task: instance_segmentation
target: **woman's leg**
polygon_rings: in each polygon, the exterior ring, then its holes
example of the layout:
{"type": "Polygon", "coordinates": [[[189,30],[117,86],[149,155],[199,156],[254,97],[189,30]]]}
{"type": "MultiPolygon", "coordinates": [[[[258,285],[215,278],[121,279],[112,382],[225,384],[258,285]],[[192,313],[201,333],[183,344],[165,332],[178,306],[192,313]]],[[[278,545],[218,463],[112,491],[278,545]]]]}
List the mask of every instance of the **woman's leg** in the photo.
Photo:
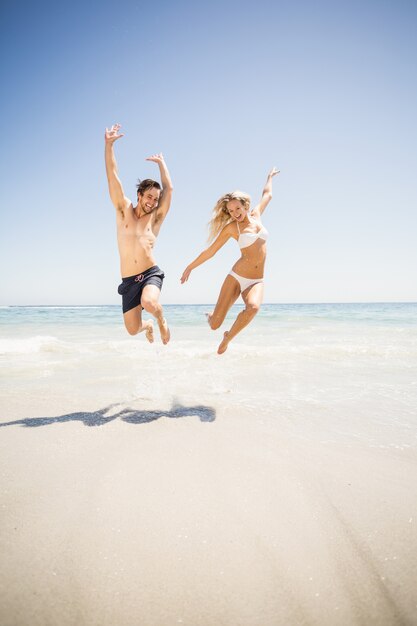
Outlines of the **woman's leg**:
{"type": "Polygon", "coordinates": [[[135,335],[143,331],[146,331],[146,336],[147,340],[152,344],[154,340],[153,325],[152,319],[145,322],[142,321],[142,308],[139,304],[138,306],[130,310],[124,314],[124,320],[125,326],[127,330],[130,335],[135,335]]]}
{"type": "Polygon", "coordinates": [[[222,286],[218,299],[213,312],[208,314],[208,322],[211,328],[215,330],[219,328],[223,322],[228,311],[240,295],[240,287],[238,281],[230,275],[227,275],[222,286]]]}
{"type": "Polygon", "coordinates": [[[263,299],[264,287],[263,282],[259,282],[245,290],[242,295],[245,305],[245,309],[239,313],[230,330],[224,333],[224,337],[218,348],[218,354],[222,354],[226,351],[229,342],[245,327],[251,322],[259,310],[263,299]]]}

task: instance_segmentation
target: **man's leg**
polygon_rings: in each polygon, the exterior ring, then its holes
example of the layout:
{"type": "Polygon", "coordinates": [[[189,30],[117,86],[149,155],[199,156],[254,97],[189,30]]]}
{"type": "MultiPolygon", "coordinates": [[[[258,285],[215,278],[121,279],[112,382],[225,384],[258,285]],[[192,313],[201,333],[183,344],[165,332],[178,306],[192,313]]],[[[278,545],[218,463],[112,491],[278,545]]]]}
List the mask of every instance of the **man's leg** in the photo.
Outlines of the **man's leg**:
{"type": "Polygon", "coordinates": [[[142,321],[142,309],[141,304],[137,306],[123,314],[126,329],[130,335],[135,335],[141,332],[145,331],[147,340],[152,344],[154,340],[153,323],[152,319],[145,322],[142,321]]]}
{"type": "Polygon", "coordinates": [[[141,299],[141,305],[147,312],[154,316],[158,324],[162,341],[165,346],[170,341],[170,332],[166,321],[164,317],[162,307],[159,301],[160,294],[160,290],[156,285],[148,284],[143,289],[141,299]]]}

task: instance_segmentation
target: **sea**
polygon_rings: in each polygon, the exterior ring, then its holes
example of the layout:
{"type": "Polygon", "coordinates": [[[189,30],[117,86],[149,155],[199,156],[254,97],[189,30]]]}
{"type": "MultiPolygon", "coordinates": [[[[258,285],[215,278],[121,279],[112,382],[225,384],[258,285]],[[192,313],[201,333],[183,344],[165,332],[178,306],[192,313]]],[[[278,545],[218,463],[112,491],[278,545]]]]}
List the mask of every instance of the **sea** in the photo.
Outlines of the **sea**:
{"type": "Polygon", "coordinates": [[[4,306],[0,308],[0,422],[26,426],[70,420],[71,415],[85,426],[106,425],[105,415],[126,415],[130,407],[141,407],[144,421],[195,414],[202,422],[241,416],[268,424],[279,421],[293,437],[314,437],[352,442],[357,439],[370,446],[405,448],[416,447],[417,440],[417,303],[352,303],[348,304],[264,304],[255,319],[230,343],[226,354],[217,355],[217,345],[241,308],[238,304],[231,309],[221,329],[212,332],[207,323],[205,313],[211,310],[211,305],[164,305],[164,311],[171,330],[171,341],[166,347],[162,344],[156,327],[156,341],[150,345],[143,334],[132,337],[125,332],[120,306],[4,306]]]}

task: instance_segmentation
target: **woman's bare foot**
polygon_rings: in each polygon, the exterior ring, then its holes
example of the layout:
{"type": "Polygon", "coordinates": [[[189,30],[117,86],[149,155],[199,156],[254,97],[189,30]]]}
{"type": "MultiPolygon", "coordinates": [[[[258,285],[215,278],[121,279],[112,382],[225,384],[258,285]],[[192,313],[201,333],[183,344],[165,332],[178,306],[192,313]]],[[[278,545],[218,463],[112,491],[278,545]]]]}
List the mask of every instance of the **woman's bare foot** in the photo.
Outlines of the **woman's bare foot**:
{"type": "Polygon", "coordinates": [[[224,334],[224,335],[223,339],[218,348],[217,353],[219,354],[223,354],[227,349],[229,341],[227,339],[228,332],[227,330],[224,334]]]}
{"type": "Polygon", "coordinates": [[[158,321],[161,338],[164,345],[165,345],[169,342],[170,338],[170,331],[167,324],[165,317],[160,324],[158,321]]]}
{"type": "Polygon", "coordinates": [[[146,328],[145,332],[146,338],[150,344],[154,342],[154,333],[153,322],[152,320],[148,320],[146,323],[146,328]]]}

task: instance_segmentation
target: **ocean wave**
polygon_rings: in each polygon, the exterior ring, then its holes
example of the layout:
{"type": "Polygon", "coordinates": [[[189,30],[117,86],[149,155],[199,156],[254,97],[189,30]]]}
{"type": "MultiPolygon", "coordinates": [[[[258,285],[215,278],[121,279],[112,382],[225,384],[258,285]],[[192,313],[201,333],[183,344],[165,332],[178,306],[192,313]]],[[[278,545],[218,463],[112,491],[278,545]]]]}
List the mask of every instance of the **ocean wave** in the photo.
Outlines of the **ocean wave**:
{"type": "Polygon", "coordinates": [[[19,338],[9,339],[0,339],[0,355],[23,354],[30,354],[44,352],[67,352],[71,351],[71,346],[65,342],[53,336],[36,336],[23,339],[19,338]]]}
{"type": "MultiPolygon", "coordinates": [[[[142,338],[111,338],[105,339],[92,336],[64,340],[52,335],[37,335],[24,338],[20,337],[0,339],[0,355],[50,353],[96,357],[102,359],[104,355],[151,359],[162,358],[166,361],[183,361],[193,359],[205,360],[215,357],[220,337],[213,337],[212,341],[197,339],[173,339],[167,347],[161,345],[158,339],[151,345],[142,338]]],[[[273,360],[279,362],[286,358],[313,359],[336,361],[351,359],[392,359],[411,360],[415,363],[417,359],[417,343],[408,341],[392,343],[387,341],[375,342],[339,342],[335,341],[311,342],[291,341],[288,337],[284,340],[273,342],[267,337],[259,337],[257,341],[235,341],[229,347],[226,358],[273,360]]]]}

